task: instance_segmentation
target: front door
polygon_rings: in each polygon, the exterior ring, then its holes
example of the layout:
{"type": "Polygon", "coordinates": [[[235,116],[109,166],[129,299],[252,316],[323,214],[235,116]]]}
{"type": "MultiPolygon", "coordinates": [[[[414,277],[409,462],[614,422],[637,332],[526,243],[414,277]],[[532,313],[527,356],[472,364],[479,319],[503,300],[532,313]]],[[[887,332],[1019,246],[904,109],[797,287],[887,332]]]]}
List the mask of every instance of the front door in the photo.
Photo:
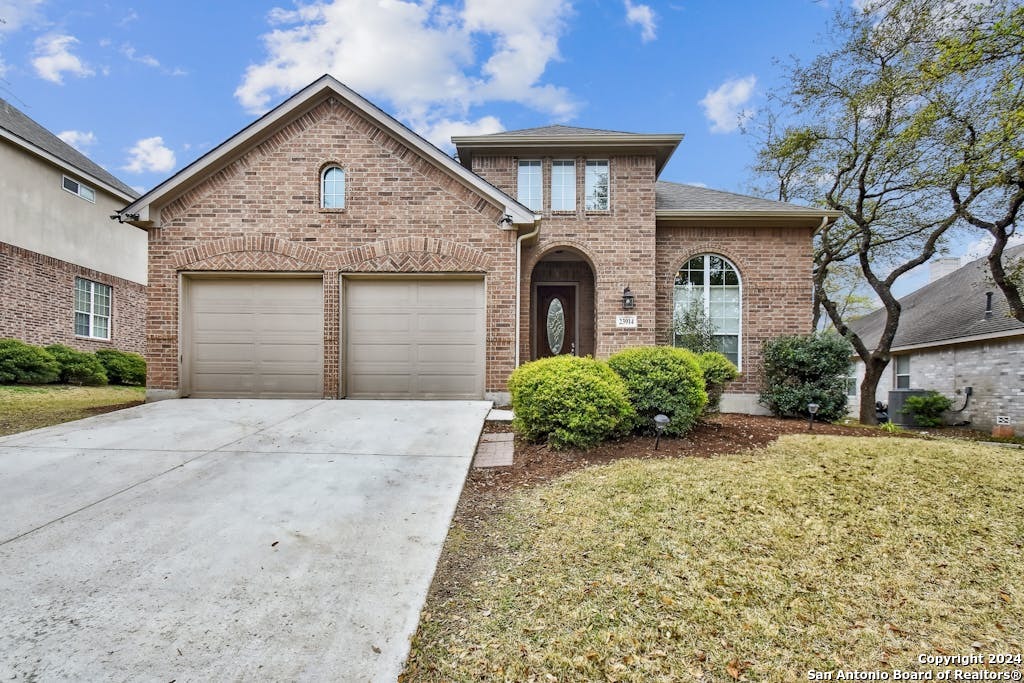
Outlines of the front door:
{"type": "Polygon", "coordinates": [[[575,312],[576,312],[576,288],[572,285],[538,285],[536,289],[536,317],[535,321],[537,358],[541,358],[564,354],[576,355],[577,349],[575,312]]]}

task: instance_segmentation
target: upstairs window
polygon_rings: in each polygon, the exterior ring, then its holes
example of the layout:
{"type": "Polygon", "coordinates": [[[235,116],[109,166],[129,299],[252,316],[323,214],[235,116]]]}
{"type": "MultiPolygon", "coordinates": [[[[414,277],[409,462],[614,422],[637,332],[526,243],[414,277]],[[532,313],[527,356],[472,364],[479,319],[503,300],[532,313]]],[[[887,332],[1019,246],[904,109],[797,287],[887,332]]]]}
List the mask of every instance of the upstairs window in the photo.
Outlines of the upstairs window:
{"type": "Polygon", "coordinates": [[[84,199],[95,204],[95,192],[92,188],[88,187],[73,179],[63,175],[62,184],[63,189],[84,199]]]}
{"type": "Polygon", "coordinates": [[[574,160],[553,160],[552,164],[551,181],[551,211],[576,211],[576,169],[574,160]]]}
{"type": "Polygon", "coordinates": [[[345,208],[345,171],[341,168],[337,166],[329,166],[323,170],[321,178],[321,208],[328,209],[341,209],[345,208]]]}
{"type": "Polygon", "coordinates": [[[597,161],[587,160],[586,164],[585,187],[585,209],[589,211],[605,211],[609,209],[609,165],[607,160],[597,161]]]}
{"type": "Polygon", "coordinates": [[[713,254],[704,254],[692,257],[676,275],[674,283],[674,343],[678,346],[687,345],[686,338],[694,338],[700,346],[709,337],[712,348],[720,352],[741,370],[740,344],[741,334],[741,283],[739,273],[735,266],[724,257],[713,254]]]}
{"type": "Polygon", "coordinates": [[[542,165],[540,160],[520,160],[518,164],[517,190],[518,194],[517,198],[520,203],[534,211],[540,211],[543,205],[542,188],[542,165]]]}
{"type": "Polygon", "coordinates": [[[99,339],[110,339],[110,325],[112,290],[111,286],[77,277],[75,283],[74,301],[75,305],[75,335],[99,339]]]}

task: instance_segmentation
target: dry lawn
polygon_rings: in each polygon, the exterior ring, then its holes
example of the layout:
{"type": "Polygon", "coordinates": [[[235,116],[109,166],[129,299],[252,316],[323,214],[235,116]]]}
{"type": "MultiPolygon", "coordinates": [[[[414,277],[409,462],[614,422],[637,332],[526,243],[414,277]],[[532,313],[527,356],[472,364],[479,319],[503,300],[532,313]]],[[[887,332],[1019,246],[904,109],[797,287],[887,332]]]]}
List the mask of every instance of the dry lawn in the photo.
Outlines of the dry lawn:
{"type": "Polygon", "coordinates": [[[21,386],[0,385],[0,436],[79,419],[141,403],[145,397],[145,388],[116,386],[96,387],[83,387],[63,385],[21,386]]]}
{"type": "Polygon", "coordinates": [[[628,461],[578,471],[546,485],[516,493],[502,511],[476,527],[453,526],[444,553],[479,554],[458,591],[433,589],[413,644],[404,681],[567,681],[806,680],[809,670],[928,669],[915,663],[919,654],[1022,653],[1024,631],[1024,452],[959,442],[810,435],[784,437],[765,449],[711,459],[628,461]]]}

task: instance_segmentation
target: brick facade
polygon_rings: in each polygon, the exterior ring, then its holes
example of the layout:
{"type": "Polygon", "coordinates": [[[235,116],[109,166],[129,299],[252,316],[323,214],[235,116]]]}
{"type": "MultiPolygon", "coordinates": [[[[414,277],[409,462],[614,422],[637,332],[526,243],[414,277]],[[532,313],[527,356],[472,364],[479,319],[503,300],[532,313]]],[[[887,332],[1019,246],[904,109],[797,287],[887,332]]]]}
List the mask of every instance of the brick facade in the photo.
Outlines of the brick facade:
{"type": "Polygon", "coordinates": [[[149,389],[174,391],[179,388],[178,289],[181,273],[217,271],[252,272],[319,272],[324,277],[324,393],[329,399],[339,395],[340,278],[349,273],[408,273],[475,272],[485,274],[487,317],[487,391],[503,392],[513,365],[514,258],[515,234],[497,227],[505,209],[429,162],[401,140],[390,135],[359,112],[332,98],[317,104],[214,174],[162,207],[162,227],[150,231],[150,298],[147,341],[150,364],[149,389]],[[319,208],[319,172],[328,164],[338,164],[346,171],[346,207],[342,210],[319,208]]]}
{"type": "Polygon", "coordinates": [[[84,351],[110,348],[141,353],[145,350],[146,286],[4,243],[0,243],[0,289],[3,293],[3,304],[0,308],[0,338],[13,338],[37,345],[59,343],[84,351]],[[74,334],[74,289],[76,276],[108,285],[112,288],[111,340],[101,340],[79,337],[74,334]]]}

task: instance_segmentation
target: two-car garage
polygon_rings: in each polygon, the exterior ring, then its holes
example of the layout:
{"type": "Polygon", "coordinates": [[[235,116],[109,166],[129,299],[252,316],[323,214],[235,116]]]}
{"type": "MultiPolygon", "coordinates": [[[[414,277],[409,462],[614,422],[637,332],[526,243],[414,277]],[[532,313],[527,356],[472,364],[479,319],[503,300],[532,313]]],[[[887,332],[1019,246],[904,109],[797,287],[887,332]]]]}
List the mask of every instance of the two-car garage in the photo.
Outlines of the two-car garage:
{"type": "MultiPolygon", "coordinates": [[[[484,392],[485,338],[484,280],[479,277],[350,277],[343,279],[340,316],[340,395],[352,398],[423,398],[480,399],[484,392]]],[[[324,397],[325,329],[324,285],[321,277],[259,275],[210,277],[195,275],[183,279],[182,352],[183,392],[194,397],[316,398],[324,397]]]]}

